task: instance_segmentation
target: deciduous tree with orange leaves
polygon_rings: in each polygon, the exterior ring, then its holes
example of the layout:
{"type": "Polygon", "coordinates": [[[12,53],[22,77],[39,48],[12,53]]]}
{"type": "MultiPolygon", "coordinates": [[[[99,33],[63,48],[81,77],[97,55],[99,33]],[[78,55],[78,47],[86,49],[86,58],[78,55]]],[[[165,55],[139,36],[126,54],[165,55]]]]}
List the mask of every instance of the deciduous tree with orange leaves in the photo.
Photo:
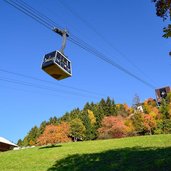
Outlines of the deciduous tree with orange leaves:
{"type": "Polygon", "coordinates": [[[44,131],[42,135],[40,135],[40,136],[37,140],[37,144],[40,145],[55,144],[57,143],[68,142],[72,140],[68,137],[69,135],[70,128],[68,123],[64,122],[56,126],[54,125],[48,125],[46,126],[44,131]]]}
{"type": "Polygon", "coordinates": [[[98,129],[99,137],[100,139],[113,138],[119,138],[124,137],[128,135],[129,131],[130,130],[128,126],[125,125],[125,119],[123,117],[119,116],[107,116],[109,117],[105,117],[102,121],[102,127],[98,129]]]}
{"type": "Polygon", "coordinates": [[[151,135],[152,134],[153,134],[156,127],[157,127],[157,123],[155,119],[152,115],[148,114],[144,114],[144,130],[151,135]]]}

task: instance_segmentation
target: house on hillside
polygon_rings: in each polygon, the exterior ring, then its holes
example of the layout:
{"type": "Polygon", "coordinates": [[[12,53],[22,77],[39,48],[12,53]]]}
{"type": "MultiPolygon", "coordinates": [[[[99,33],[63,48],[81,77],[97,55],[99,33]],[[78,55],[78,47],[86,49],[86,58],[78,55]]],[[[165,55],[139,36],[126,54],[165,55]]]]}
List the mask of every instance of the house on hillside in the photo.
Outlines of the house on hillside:
{"type": "Polygon", "coordinates": [[[0,152],[11,150],[15,147],[19,147],[17,145],[2,137],[0,137],[0,152]]]}
{"type": "Polygon", "coordinates": [[[137,106],[136,110],[140,112],[144,112],[143,107],[143,103],[142,103],[138,105],[137,106]]]}

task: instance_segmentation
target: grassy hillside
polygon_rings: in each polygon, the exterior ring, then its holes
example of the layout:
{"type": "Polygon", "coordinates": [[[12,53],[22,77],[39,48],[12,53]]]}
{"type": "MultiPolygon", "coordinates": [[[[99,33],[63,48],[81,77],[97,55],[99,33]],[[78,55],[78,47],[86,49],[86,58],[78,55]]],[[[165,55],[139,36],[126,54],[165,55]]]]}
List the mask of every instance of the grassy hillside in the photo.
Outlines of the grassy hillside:
{"type": "Polygon", "coordinates": [[[81,142],[73,143],[59,144],[55,146],[43,147],[37,147],[35,148],[16,151],[11,151],[0,153],[0,171],[68,171],[75,171],[79,170],[84,171],[93,171],[97,170],[106,171],[112,170],[134,171],[132,170],[145,171],[164,171],[171,170],[171,135],[157,135],[153,136],[136,137],[119,139],[81,142]]]}

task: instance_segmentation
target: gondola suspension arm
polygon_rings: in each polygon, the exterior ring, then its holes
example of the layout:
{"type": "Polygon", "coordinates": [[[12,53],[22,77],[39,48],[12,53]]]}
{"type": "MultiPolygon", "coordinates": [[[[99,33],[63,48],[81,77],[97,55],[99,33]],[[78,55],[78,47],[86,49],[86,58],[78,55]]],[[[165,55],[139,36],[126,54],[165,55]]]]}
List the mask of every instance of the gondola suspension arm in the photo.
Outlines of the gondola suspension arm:
{"type": "Polygon", "coordinates": [[[53,31],[61,36],[62,36],[63,40],[62,41],[62,46],[60,50],[61,53],[64,54],[64,50],[66,46],[66,40],[68,36],[69,38],[69,35],[67,31],[68,30],[61,30],[57,28],[54,28],[53,31]]]}

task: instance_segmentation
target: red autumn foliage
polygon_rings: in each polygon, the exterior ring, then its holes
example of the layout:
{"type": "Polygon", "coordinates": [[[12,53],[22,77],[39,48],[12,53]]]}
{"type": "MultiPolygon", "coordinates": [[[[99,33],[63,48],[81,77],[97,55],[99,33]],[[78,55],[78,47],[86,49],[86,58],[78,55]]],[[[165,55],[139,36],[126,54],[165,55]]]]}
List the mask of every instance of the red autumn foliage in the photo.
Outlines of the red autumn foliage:
{"type": "Polygon", "coordinates": [[[102,121],[102,127],[98,129],[99,137],[100,139],[113,138],[119,138],[127,136],[129,131],[129,127],[124,124],[124,118],[120,116],[107,116],[109,117],[105,117],[102,121]]]}
{"type": "Polygon", "coordinates": [[[65,142],[71,141],[71,140],[68,136],[69,134],[69,130],[70,128],[68,123],[64,122],[59,125],[55,126],[56,125],[48,125],[46,126],[44,131],[42,135],[40,135],[40,136],[37,140],[38,145],[42,145],[53,144],[65,142]]]}

